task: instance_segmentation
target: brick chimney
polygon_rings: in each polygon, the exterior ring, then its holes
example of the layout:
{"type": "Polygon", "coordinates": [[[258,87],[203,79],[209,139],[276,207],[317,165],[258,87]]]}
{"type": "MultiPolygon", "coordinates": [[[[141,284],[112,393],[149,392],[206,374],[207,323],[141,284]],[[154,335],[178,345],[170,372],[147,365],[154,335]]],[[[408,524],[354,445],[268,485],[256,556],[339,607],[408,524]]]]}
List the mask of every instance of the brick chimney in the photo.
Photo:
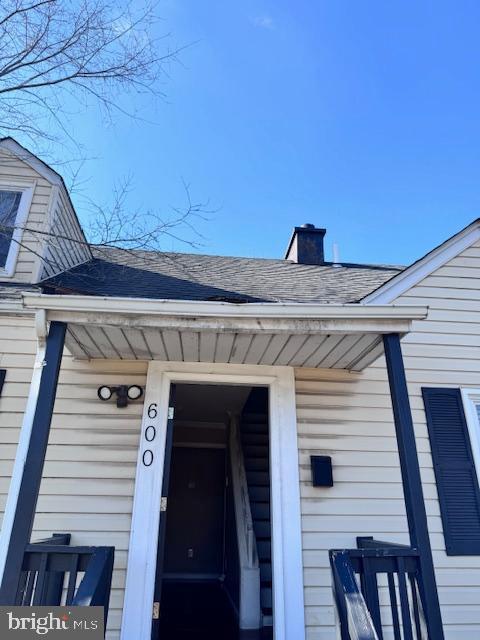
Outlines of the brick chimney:
{"type": "Polygon", "coordinates": [[[316,228],[313,224],[307,223],[294,228],[292,236],[286,252],[285,259],[293,261],[300,264],[321,265],[325,263],[324,256],[324,237],[326,233],[326,229],[320,228],[316,228]]]}

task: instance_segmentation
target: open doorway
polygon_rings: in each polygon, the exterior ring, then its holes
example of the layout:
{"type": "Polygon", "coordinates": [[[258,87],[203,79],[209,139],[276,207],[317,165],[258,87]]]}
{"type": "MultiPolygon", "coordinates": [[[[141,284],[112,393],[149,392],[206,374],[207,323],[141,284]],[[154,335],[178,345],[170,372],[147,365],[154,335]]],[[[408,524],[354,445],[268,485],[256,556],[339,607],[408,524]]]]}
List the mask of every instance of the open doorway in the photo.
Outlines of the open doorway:
{"type": "Polygon", "coordinates": [[[176,384],[174,390],[174,417],[170,419],[167,439],[162,496],[159,505],[161,512],[155,594],[158,618],[155,614],[151,637],[155,640],[210,639],[234,640],[238,638],[267,639],[272,637],[273,614],[272,607],[272,583],[268,401],[268,388],[234,385],[176,384]]]}

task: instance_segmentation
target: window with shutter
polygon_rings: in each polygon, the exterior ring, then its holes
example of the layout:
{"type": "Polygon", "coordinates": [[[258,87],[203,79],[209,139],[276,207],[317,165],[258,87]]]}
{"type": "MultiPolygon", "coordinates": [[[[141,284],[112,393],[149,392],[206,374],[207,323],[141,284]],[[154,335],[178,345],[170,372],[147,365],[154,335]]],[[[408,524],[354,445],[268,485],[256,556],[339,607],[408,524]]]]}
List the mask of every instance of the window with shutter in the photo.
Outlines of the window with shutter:
{"type": "Polygon", "coordinates": [[[6,370],[2,369],[0,369],[0,395],[1,397],[2,390],[6,375],[6,370]]]}
{"type": "Polygon", "coordinates": [[[460,389],[438,388],[422,388],[424,402],[438,493],[447,555],[480,555],[480,491],[472,444],[476,447],[476,442],[472,443],[466,418],[460,389]]]}

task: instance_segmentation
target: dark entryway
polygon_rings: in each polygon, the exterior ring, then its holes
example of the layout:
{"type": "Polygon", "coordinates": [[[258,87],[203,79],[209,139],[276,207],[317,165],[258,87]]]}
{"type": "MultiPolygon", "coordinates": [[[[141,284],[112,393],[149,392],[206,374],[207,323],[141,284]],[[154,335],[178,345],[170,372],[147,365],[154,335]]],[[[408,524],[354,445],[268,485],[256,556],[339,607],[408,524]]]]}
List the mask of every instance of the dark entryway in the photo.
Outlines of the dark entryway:
{"type": "Polygon", "coordinates": [[[158,619],[153,619],[152,640],[204,640],[266,640],[272,637],[270,542],[268,446],[268,391],[237,386],[185,385],[175,386],[175,417],[169,420],[162,505],[156,592],[158,619]],[[241,538],[247,529],[242,530],[245,508],[248,512],[250,530],[254,530],[258,577],[257,587],[245,586],[241,538]],[[257,603],[258,613],[258,629],[243,631],[239,622],[246,619],[240,609],[245,587],[257,603]],[[239,498],[239,465],[243,471],[243,500],[239,498]],[[231,416],[236,416],[235,426],[231,416]],[[263,404],[257,401],[262,396],[263,404]]]}
{"type": "Polygon", "coordinates": [[[179,576],[210,579],[220,577],[223,573],[224,549],[224,523],[226,476],[226,448],[217,449],[205,448],[173,447],[168,501],[169,503],[166,536],[164,571],[167,577],[171,574],[179,576]]]}
{"type": "Polygon", "coordinates": [[[185,583],[171,582],[167,580],[164,584],[162,602],[165,614],[162,618],[160,629],[160,640],[269,640],[273,639],[272,626],[257,630],[240,630],[224,589],[218,582],[191,582],[185,583]]]}

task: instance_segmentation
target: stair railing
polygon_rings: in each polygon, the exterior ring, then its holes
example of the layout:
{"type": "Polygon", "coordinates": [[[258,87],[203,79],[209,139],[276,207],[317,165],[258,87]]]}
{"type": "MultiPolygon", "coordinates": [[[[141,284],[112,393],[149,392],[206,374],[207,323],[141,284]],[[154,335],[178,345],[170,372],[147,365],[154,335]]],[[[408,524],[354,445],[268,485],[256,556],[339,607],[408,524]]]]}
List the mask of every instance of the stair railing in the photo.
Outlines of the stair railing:
{"type": "Polygon", "coordinates": [[[240,606],[239,617],[240,627],[246,629],[259,627],[261,619],[260,594],[260,571],[257,545],[250,505],[250,501],[238,417],[232,416],[230,420],[230,448],[232,484],[240,569],[240,606]]]}
{"type": "Polygon", "coordinates": [[[341,640],[379,640],[367,605],[357,583],[354,570],[348,550],[330,550],[330,561],[332,573],[333,591],[340,627],[341,640]]]}
{"type": "Polygon", "coordinates": [[[237,523],[237,532],[239,547],[243,545],[244,549],[241,559],[245,565],[251,568],[255,568],[259,566],[256,538],[253,526],[253,520],[250,505],[249,493],[239,426],[237,417],[231,418],[230,437],[230,446],[232,465],[232,478],[236,517],[237,523]]]}
{"type": "Polygon", "coordinates": [[[334,597],[340,624],[341,640],[383,640],[387,637],[399,640],[437,640],[428,633],[424,612],[423,601],[428,595],[424,590],[417,549],[403,545],[375,540],[369,537],[357,538],[358,549],[347,549],[333,550],[329,552],[332,572],[334,597]],[[380,590],[378,582],[379,578],[383,582],[380,590]]]}
{"type": "Polygon", "coordinates": [[[105,626],[107,622],[115,548],[111,547],[69,547],[70,534],[55,534],[51,539],[27,545],[24,556],[21,575],[15,604],[21,606],[104,606],[105,626]]]}

